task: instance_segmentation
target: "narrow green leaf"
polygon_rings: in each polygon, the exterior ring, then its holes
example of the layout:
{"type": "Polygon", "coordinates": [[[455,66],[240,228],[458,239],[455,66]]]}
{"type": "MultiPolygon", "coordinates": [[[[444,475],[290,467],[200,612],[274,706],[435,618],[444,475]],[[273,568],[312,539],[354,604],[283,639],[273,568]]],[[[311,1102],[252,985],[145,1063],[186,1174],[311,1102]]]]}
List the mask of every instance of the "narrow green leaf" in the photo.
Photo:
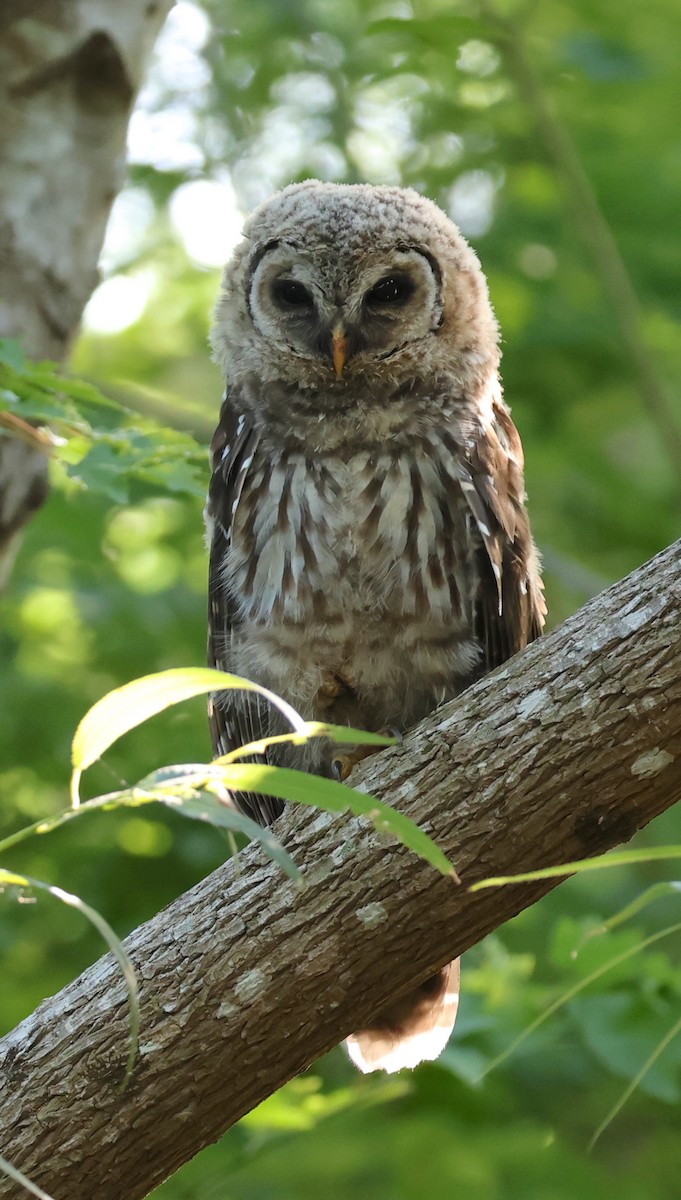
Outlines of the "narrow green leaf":
{"type": "Polygon", "coordinates": [[[130,1009],[130,1046],[124,1078],[120,1090],[125,1088],[132,1073],[138,1047],[140,1015],[137,982],[132,963],[122,943],[106,920],[94,909],[77,896],[59,887],[0,868],[0,886],[18,886],[45,891],[63,903],[79,911],[97,930],[108,945],[122,971],[127,992],[130,1009]]]}
{"type": "Polygon", "coordinates": [[[144,778],[130,793],[132,801],[140,791],[147,793],[148,797],[176,811],[187,818],[203,821],[217,827],[240,833],[260,843],[267,854],[287,875],[298,882],[302,880],[302,873],[269,828],[264,827],[236,809],[229,799],[207,790],[211,783],[215,784],[216,778],[211,765],[195,764],[186,764],[161,769],[144,778]]]}
{"type": "MultiPolygon", "coordinates": [[[[454,869],[442,851],[413,821],[376,798],[331,780],[304,772],[258,764],[222,764],[217,760],[210,764],[187,764],[178,767],[164,768],[143,779],[137,788],[171,806],[178,801],[172,797],[164,799],[160,792],[175,787],[182,793],[188,789],[209,790],[216,785],[229,791],[251,792],[338,812],[349,811],[356,815],[369,816],[376,829],[394,835],[399,841],[446,875],[454,875],[454,869]]],[[[219,805],[213,812],[222,814],[219,824],[247,833],[244,825],[237,825],[234,818],[241,815],[219,805]]],[[[253,822],[249,836],[258,837],[266,848],[261,827],[253,822]]],[[[208,816],[199,819],[212,819],[208,816]]]]}
{"type": "Polygon", "coordinates": [[[325,737],[338,744],[353,745],[374,745],[378,748],[396,744],[396,738],[343,726],[330,725],[318,722],[306,722],[303,729],[299,732],[263,738],[240,747],[216,760],[220,764],[229,764],[247,756],[264,754],[268,747],[278,744],[288,743],[300,745],[315,737],[325,737]]]}
{"type": "MultiPolygon", "coordinates": [[[[300,870],[270,830],[261,826],[225,803],[220,796],[206,789],[217,781],[223,789],[222,775],[212,773],[211,765],[190,764],[178,767],[163,768],[147,777],[134,788],[94,798],[17,831],[0,842],[0,853],[14,847],[31,836],[48,833],[75,818],[94,811],[111,811],[121,807],[134,808],[149,804],[160,803],[176,810],[185,817],[205,821],[230,832],[240,832],[252,839],[260,842],[268,856],[281,867],[287,875],[299,882],[302,878],[300,870]]],[[[7,882],[23,886],[25,878],[17,876],[10,879],[7,871],[7,882]]]]}
{"type": "Polygon", "coordinates": [[[220,769],[222,781],[227,788],[236,791],[253,792],[337,812],[349,812],[369,817],[377,830],[392,834],[402,843],[445,875],[455,876],[454,868],[439,847],[413,821],[376,798],[326,778],[284,768],[276,768],[259,764],[230,764],[220,769]]]}
{"type": "Polygon", "coordinates": [[[396,737],[364,730],[360,730],[352,727],[329,724],[321,722],[308,722],[306,726],[307,736],[320,737],[326,737],[338,744],[353,745],[375,745],[379,748],[397,744],[398,740],[396,737]]]}
{"type": "Polygon", "coordinates": [[[486,878],[470,886],[469,891],[474,892],[486,888],[521,882],[560,877],[567,875],[617,867],[635,863],[670,860],[681,858],[681,846],[677,845],[664,846],[611,852],[605,855],[512,875],[486,878]]]}
{"type": "MultiPolygon", "coordinates": [[[[77,780],[80,773],[97,760],[108,747],[124,734],[154,715],[179,702],[200,694],[232,688],[256,692],[267,699],[280,710],[293,727],[300,731],[305,724],[292,707],[269,690],[242,678],[207,668],[171,669],[143,677],[110,692],[93,706],[78,725],[72,744],[72,762],[77,780]]],[[[76,799],[76,790],[72,788],[72,794],[76,799]]]]}
{"type": "Polygon", "coordinates": [[[121,467],[120,456],[116,449],[102,440],[94,443],[83,458],[75,465],[67,466],[68,473],[85,488],[103,494],[112,504],[123,505],[129,503],[129,479],[121,467]]]}

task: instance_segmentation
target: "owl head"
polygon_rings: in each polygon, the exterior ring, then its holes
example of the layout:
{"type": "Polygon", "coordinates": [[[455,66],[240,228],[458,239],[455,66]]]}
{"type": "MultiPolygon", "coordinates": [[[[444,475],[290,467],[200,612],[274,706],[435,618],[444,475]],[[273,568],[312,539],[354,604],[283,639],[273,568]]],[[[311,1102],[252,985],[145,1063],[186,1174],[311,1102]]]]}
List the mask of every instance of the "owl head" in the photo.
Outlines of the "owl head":
{"type": "Polygon", "coordinates": [[[229,384],[258,380],[280,396],[282,387],[308,396],[324,414],[359,404],[383,403],[393,394],[444,374],[455,388],[481,383],[498,369],[498,331],[479,261],[457,228],[436,205],[412,190],[388,186],[332,184],[311,180],[287,187],[260,206],[246,224],[243,238],[225,271],[222,291],[216,308],[212,342],[229,384]]]}

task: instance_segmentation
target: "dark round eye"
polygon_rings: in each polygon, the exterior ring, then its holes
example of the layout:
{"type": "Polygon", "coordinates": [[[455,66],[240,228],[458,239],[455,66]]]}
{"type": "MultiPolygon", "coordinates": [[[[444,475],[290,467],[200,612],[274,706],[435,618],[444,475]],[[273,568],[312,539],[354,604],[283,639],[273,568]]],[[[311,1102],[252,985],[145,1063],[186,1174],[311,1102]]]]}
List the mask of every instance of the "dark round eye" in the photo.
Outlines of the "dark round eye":
{"type": "Polygon", "coordinates": [[[283,278],[276,280],[273,286],[273,296],[276,302],[286,307],[313,308],[313,299],[311,293],[303,284],[296,280],[283,278]]]}
{"type": "Polygon", "coordinates": [[[377,282],[367,293],[366,300],[371,305],[398,305],[406,302],[413,292],[413,285],[410,279],[404,275],[395,274],[386,276],[377,282]]]}

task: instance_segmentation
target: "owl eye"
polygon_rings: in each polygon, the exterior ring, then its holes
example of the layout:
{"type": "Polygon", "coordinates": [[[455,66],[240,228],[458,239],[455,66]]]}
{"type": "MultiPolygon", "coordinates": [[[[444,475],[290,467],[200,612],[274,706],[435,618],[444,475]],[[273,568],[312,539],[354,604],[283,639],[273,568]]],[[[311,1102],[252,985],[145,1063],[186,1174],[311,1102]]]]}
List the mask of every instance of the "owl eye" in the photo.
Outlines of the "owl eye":
{"type": "Polygon", "coordinates": [[[291,279],[277,279],[274,284],[272,290],[275,301],[284,307],[313,308],[313,299],[309,290],[301,282],[291,279]]]}
{"type": "Polygon", "coordinates": [[[366,294],[366,300],[368,304],[374,306],[397,305],[405,303],[414,291],[413,283],[407,276],[394,274],[386,276],[377,282],[366,294]]]}

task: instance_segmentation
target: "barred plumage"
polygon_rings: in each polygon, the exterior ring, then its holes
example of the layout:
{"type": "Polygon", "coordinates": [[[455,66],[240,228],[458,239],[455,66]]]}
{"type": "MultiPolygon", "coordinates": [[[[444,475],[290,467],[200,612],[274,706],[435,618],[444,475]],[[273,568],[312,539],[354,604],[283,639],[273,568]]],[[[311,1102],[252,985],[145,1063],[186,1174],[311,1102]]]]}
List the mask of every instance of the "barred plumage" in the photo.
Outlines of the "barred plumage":
{"type": "MultiPolygon", "coordinates": [[[[213,447],[213,473],[207,508],[211,539],[209,660],[215,665],[249,677],[284,695],[305,717],[377,730],[411,725],[532,640],[542,628],[544,611],[538,562],[525,511],[522,448],[499,386],[497,331],[478,261],[453,225],[428,201],[401,189],[310,184],[287,188],[256,213],[230,266],[216,314],[214,342],[229,382],[213,447]]],[[[393,1069],[439,1053],[454,1020],[459,966],[452,964],[350,1042],[351,1053],[364,1069],[393,1069]]],[[[214,696],[211,717],[216,755],[283,728],[275,711],[247,692],[214,696]]],[[[269,754],[270,760],[320,773],[330,771],[332,747],[317,742],[269,754]]],[[[282,809],[277,800],[248,796],[239,803],[265,823],[282,809]]]]}

